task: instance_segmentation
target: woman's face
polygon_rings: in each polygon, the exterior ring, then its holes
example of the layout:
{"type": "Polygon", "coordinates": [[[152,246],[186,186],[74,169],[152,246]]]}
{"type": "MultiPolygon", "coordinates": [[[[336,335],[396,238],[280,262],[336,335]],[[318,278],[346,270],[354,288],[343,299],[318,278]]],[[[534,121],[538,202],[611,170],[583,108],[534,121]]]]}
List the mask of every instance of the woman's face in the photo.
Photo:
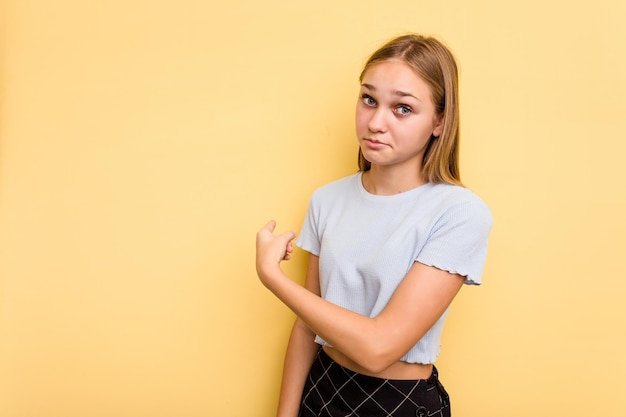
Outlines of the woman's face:
{"type": "Polygon", "coordinates": [[[417,172],[421,172],[423,156],[431,136],[440,136],[442,128],[442,120],[436,113],[430,88],[403,60],[393,59],[372,65],[363,76],[359,98],[356,108],[356,132],[363,156],[373,165],[386,166],[417,166],[417,172]]]}

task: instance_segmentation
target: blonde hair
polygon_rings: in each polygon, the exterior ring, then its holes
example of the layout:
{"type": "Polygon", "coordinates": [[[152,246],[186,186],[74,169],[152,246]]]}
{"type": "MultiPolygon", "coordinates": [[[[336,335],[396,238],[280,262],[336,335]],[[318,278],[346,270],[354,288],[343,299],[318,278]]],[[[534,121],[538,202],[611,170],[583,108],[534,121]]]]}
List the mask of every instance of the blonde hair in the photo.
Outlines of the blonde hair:
{"type": "MultiPolygon", "coordinates": [[[[372,54],[364,66],[359,79],[362,81],[365,74],[372,65],[391,59],[401,59],[415,71],[429,86],[437,115],[443,119],[443,125],[442,132],[439,137],[431,137],[424,155],[422,172],[425,180],[434,183],[445,183],[461,185],[458,161],[459,133],[458,72],[456,63],[453,55],[441,42],[431,37],[426,37],[415,34],[409,34],[392,39],[372,54]]],[[[366,171],[371,168],[371,163],[364,158],[360,149],[358,159],[359,170],[366,171]]]]}

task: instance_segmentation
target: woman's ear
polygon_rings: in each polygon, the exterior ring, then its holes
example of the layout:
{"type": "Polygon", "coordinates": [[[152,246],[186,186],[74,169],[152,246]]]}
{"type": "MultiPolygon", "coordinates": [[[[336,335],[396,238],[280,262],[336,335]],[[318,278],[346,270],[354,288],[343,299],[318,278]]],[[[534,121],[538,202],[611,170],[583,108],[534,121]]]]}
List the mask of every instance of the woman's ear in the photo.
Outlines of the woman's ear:
{"type": "Polygon", "coordinates": [[[433,130],[432,136],[436,137],[437,138],[441,135],[443,128],[443,120],[444,120],[443,116],[436,116],[434,129],[433,130]]]}

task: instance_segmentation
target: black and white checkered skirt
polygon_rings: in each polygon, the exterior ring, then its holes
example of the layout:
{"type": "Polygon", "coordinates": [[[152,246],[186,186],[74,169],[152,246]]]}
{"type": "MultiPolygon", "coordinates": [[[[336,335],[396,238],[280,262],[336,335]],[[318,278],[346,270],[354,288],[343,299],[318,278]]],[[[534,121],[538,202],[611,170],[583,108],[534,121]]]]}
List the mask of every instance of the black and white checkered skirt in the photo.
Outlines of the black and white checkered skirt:
{"type": "Polygon", "coordinates": [[[394,380],[378,378],[359,374],[343,367],[331,359],[321,348],[313,363],[304,388],[299,417],[450,417],[449,396],[439,381],[437,370],[433,367],[433,374],[428,379],[414,380],[394,380]]]}

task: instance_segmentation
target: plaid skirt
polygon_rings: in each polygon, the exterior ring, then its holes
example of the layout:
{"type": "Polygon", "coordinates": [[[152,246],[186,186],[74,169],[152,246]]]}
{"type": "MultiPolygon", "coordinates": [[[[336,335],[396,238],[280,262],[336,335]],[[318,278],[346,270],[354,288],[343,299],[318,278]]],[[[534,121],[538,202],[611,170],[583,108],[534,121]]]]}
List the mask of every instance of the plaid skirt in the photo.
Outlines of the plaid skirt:
{"type": "Polygon", "coordinates": [[[450,417],[449,396],[438,379],[437,369],[433,367],[433,373],[428,379],[414,380],[397,380],[377,378],[360,374],[343,367],[331,359],[321,348],[313,363],[304,387],[299,417],[450,417]]]}

